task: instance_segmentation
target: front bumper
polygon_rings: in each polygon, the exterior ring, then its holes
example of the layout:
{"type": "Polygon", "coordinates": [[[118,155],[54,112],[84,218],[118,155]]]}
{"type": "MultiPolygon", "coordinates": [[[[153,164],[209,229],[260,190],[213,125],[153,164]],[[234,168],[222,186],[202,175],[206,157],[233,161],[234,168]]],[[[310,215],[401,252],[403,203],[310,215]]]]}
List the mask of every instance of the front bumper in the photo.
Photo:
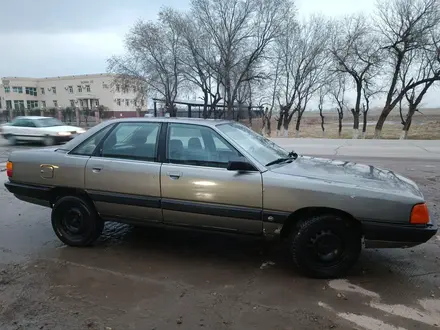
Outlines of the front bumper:
{"type": "Polygon", "coordinates": [[[363,223],[363,232],[365,240],[365,244],[367,248],[405,247],[413,247],[424,243],[431,239],[438,231],[438,226],[433,223],[426,225],[415,225],[391,224],[375,222],[363,223]]]}

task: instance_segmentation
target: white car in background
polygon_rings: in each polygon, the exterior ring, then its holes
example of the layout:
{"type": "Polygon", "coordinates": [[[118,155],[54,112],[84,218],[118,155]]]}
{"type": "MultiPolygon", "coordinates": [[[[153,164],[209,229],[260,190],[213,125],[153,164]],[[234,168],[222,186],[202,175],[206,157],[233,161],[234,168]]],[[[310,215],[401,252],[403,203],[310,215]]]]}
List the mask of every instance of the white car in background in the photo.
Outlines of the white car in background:
{"type": "Polygon", "coordinates": [[[76,136],[85,132],[85,130],[79,127],[66,125],[59,120],[51,117],[35,116],[20,116],[15,118],[12,122],[5,124],[1,126],[1,135],[13,145],[19,142],[41,142],[47,146],[71,140],[76,136]]]}

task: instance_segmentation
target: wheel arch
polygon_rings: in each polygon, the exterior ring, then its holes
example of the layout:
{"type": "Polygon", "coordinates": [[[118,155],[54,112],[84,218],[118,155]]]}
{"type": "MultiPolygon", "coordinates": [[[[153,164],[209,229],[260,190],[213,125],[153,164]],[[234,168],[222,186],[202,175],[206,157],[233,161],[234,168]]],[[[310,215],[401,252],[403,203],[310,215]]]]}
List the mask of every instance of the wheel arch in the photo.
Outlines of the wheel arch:
{"type": "Polygon", "coordinates": [[[286,220],[282,228],[279,236],[283,239],[288,237],[294,227],[295,228],[302,220],[312,216],[328,214],[338,216],[354,224],[362,231],[362,226],[361,222],[348,212],[338,209],[326,207],[306,207],[297,210],[289,215],[286,220]]]}
{"type": "Polygon", "coordinates": [[[93,201],[86,191],[84,189],[78,188],[56,187],[51,190],[50,195],[50,204],[53,206],[56,202],[59,199],[66,196],[73,196],[82,198],[88,202],[95,207],[95,205],[93,201]]]}

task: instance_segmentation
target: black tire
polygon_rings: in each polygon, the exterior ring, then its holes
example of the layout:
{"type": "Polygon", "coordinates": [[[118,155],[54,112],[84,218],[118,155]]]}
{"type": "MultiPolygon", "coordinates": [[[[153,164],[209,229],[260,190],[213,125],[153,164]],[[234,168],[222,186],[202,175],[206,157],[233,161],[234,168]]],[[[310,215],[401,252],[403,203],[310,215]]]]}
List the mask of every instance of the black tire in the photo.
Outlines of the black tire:
{"type": "Polygon", "coordinates": [[[349,269],[355,264],[359,257],[361,250],[361,232],[358,226],[353,222],[334,215],[317,215],[301,221],[291,234],[290,243],[291,253],[295,264],[302,272],[311,277],[318,278],[334,278],[345,276],[349,269]]]}
{"type": "Polygon", "coordinates": [[[11,145],[15,145],[17,144],[17,140],[15,136],[11,134],[7,135],[4,136],[4,137],[8,142],[11,145]]]}
{"type": "Polygon", "coordinates": [[[53,229],[60,240],[67,245],[77,247],[89,246],[97,240],[103,231],[104,223],[102,219],[98,215],[93,205],[89,202],[81,198],[73,196],[66,196],[59,199],[54,205],[52,210],[51,219],[53,229]]]}

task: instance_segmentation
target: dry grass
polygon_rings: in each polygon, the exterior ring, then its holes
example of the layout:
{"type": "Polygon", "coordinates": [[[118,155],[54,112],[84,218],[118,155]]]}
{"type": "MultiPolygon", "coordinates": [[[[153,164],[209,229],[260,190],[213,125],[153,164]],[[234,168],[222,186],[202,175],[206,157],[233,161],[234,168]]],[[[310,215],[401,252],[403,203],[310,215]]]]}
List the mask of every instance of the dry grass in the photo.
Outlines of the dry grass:
{"type": "MultiPolygon", "coordinates": [[[[408,139],[425,140],[440,140],[440,109],[429,109],[421,111],[425,114],[416,113],[413,118],[413,122],[410,130],[408,134],[408,139]]],[[[320,125],[321,119],[318,113],[306,113],[302,120],[300,130],[300,137],[309,138],[323,138],[323,133],[320,125]]],[[[402,131],[402,125],[398,112],[390,114],[383,128],[382,135],[382,139],[399,139],[402,131]]],[[[338,120],[335,113],[325,113],[325,138],[338,138],[338,120]]],[[[353,120],[351,114],[346,114],[343,123],[342,134],[340,138],[352,138],[352,131],[353,120]]],[[[367,133],[366,138],[371,139],[374,135],[375,125],[379,116],[380,112],[372,112],[368,117],[367,133]]],[[[261,119],[253,119],[252,128],[261,133],[261,119]]],[[[295,118],[293,118],[289,130],[289,137],[295,137],[295,118]]],[[[277,123],[272,119],[272,137],[276,137],[276,129],[277,123]]],[[[359,127],[362,129],[362,122],[359,127]]]]}

